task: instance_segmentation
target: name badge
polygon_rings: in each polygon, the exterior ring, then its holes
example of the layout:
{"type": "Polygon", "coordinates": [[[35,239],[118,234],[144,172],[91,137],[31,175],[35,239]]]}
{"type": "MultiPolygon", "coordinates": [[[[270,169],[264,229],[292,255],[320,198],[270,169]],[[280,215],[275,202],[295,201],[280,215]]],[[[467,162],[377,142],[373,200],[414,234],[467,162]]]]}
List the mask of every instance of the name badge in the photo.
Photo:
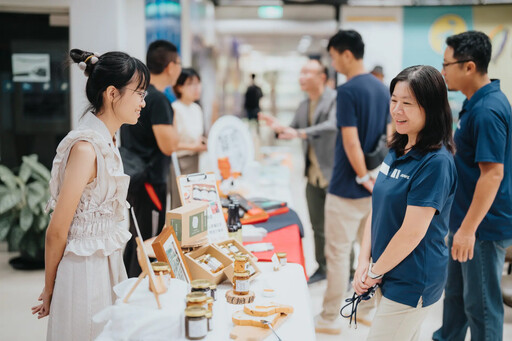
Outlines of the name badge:
{"type": "Polygon", "coordinates": [[[381,166],[379,171],[385,175],[386,176],[387,176],[389,172],[390,166],[383,162],[381,165],[381,166]]]}

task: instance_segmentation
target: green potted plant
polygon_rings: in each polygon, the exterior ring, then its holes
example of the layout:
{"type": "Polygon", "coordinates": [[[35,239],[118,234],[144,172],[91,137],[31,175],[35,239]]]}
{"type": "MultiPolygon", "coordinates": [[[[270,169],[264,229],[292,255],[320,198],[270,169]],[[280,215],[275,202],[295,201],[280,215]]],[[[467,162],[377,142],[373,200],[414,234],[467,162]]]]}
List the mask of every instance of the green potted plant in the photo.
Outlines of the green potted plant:
{"type": "Polygon", "coordinates": [[[17,175],[5,166],[0,165],[0,241],[7,241],[9,252],[20,251],[21,255],[10,260],[10,264],[15,268],[22,269],[44,268],[44,258],[45,236],[50,217],[45,211],[46,204],[49,198],[49,189],[50,171],[38,161],[37,155],[33,154],[22,158],[22,162],[17,175]]]}

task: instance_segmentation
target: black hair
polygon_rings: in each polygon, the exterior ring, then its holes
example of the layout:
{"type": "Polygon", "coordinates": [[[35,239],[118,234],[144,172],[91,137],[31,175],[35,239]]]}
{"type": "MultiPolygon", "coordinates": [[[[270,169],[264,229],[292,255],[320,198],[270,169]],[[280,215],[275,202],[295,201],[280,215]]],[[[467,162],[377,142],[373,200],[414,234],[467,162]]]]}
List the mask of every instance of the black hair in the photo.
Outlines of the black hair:
{"type": "Polygon", "coordinates": [[[482,32],[474,31],[468,31],[459,34],[450,36],[446,40],[446,44],[454,50],[453,55],[456,60],[469,60],[475,63],[477,71],[482,74],[486,74],[488,70],[488,66],[492,55],[492,45],[488,36],[482,32]]]}
{"type": "Polygon", "coordinates": [[[355,59],[362,59],[364,55],[364,43],[361,36],[357,31],[351,30],[339,30],[335,35],[330,38],[327,48],[327,52],[332,48],[336,50],[338,53],[342,53],[346,50],[348,50],[354,55],[355,59]]]}
{"type": "Polygon", "coordinates": [[[161,74],[170,62],[176,62],[178,55],[178,51],[176,46],[168,41],[164,40],[156,40],[149,45],[146,57],[147,66],[149,70],[152,74],[161,74]]]}
{"type": "Polygon", "coordinates": [[[253,72],[253,74],[251,74],[251,78],[253,81],[256,77],[256,76],[253,72]]]}
{"type": "Polygon", "coordinates": [[[191,79],[195,77],[200,81],[201,79],[198,73],[192,68],[183,68],[173,88],[174,93],[178,99],[180,99],[182,95],[181,91],[179,90],[179,86],[183,86],[189,78],[190,79],[191,79]]]}
{"type": "MultiPolygon", "coordinates": [[[[432,66],[420,65],[409,67],[400,72],[391,82],[390,87],[391,96],[398,82],[406,82],[420,107],[424,108],[425,116],[425,126],[418,134],[416,143],[413,147],[417,150],[424,153],[431,151],[440,149],[443,145],[453,154],[455,150],[452,134],[452,116],[447,95],[447,89],[443,78],[440,72],[432,66]]],[[[395,132],[389,146],[397,151],[397,155],[403,155],[405,147],[408,141],[408,136],[395,132]]]]}
{"type": "Polygon", "coordinates": [[[88,79],[86,85],[86,95],[90,103],[86,110],[98,114],[103,106],[103,92],[110,86],[115,86],[122,94],[125,86],[129,84],[132,80],[136,81],[136,89],[146,90],[149,84],[150,76],[148,68],[139,60],[123,52],[114,51],[105,53],[100,56],[96,54],[78,49],[73,49],[68,53],[73,62],[77,63],[81,66],[85,66],[84,72],[88,79]]]}

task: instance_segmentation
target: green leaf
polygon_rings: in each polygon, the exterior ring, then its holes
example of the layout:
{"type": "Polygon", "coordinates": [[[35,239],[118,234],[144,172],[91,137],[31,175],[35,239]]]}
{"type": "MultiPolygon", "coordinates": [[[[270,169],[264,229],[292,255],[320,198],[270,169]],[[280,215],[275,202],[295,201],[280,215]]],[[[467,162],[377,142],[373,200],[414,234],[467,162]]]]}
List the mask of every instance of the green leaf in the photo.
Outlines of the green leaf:
{"type": "Polygon", "coordinates": [[[2,165],[0,165],[0,180],[10,189],[15,189],[18,183],[17,178],[12,171],[8,168],[2,165]]]}
{"type": "Polygon", "coordinates": [[[2,214],[10,210],[21,202],[22,202],[23,199],[21,194],[21,190],[18,189],[14,189],[13,191],[4,195],[0,198],[0,214],[2,214]]]}
{"type": "Polygon", "coordinates": [[[38,230],[42,231],[46,229],[49,223],[49,217],[46,215],[40,215],[36,218],[38,218],[37,225],[38,230]]]}
{"type": "Polygon", "coordinates": [[[20,170],[18,176],[25,184],[30,177],[32,173],[32,171],[30,167],[25,163],[23,163],[20,168],[20,170]]]}
{"type": "Polygon", "coordinates": [[[32,155],[28,156],[24,156],[22,157],[23,163],[28,165],[32,170],[35,173],[40,175],[44,181],[48,182],[50,179],[51,175],[49,170],[42,164],[37,161],[37,156],[32,155]]]}
{"type": "Polygon", "coordinates": [[[8,241],[8,245],[9,251],[19,251],[20,245],[20,243],[24,235],[24,231],[22,231],[20,227],[16,225],[13,225],[11,229],[9,234],[8,241]]]}
{"type": "Polygon", "coordinates": [[[47,193],[47,189],[44,185],[39,182],[35,181],[27,185],[27,189],[28,195],[27,197],[28,205],[31,209],[34,209],[45,197],[47,193]]]}
{"type": "Polygon", "coordinates": [[[4,216],[0,217],[0,240],[5,240],[10,230],[11,224],[11,220],[9,216],[7,215],[2,215],[4,216]]]}
{"type": "Polygon", "coordinates": [[[25,232],[29,230],[34,220],[34,217],[31,210],[29,206],[24,206],[21,211],[20,214],[20,228],[25,232]]]}

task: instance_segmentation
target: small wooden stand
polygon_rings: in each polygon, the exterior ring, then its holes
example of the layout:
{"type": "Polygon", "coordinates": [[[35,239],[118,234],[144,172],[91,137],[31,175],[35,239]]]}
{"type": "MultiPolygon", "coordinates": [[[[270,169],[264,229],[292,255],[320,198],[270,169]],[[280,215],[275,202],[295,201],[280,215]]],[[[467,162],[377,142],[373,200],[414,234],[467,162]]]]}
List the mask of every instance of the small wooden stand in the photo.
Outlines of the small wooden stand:
{"type": "Polygon", "coordinates": [[[228,290],[225,295],[227,302],[231,304],[235,304],[239,305],[240,304],[248,304],[253,302],[255,298],[255,296],[254,292],[250,291],[247,295],[237,295],[232,291],[234,290],[228,290]]]}
{"type": "MultiPolygon", "coordinates": [[[[230,333],[230,338],[239,341],[261,341],[266,339],[273,332],[267,327],[259,327],[244,325],[235,325],[235,326],[230,333]]],[[[291,314],[281,314],[276,321],[273,327],[275,331],[288,319],[291,314]]],[[[265,319],[264,317],[261,319],[265,319]]]]}
{"type": "Polygon", "coordinates": [[[136,237],[137,249],[137,256],[139,264],[143,272],[138,277],[137,281],[129,292],[123,300],[124,303],[128,303],[129,298],[132,295],[136,288],[144,278],[144,277],[148,276],[149,280],[149,286],[155,297],[156,302],[159,309],[162,309],[159,300],[159,295],[166,292],[167,288],[161,276],[155,276],[150,264],[149,265],[149,260],[144,250],[144,246],[139,237],[136,237]]]}

